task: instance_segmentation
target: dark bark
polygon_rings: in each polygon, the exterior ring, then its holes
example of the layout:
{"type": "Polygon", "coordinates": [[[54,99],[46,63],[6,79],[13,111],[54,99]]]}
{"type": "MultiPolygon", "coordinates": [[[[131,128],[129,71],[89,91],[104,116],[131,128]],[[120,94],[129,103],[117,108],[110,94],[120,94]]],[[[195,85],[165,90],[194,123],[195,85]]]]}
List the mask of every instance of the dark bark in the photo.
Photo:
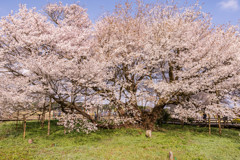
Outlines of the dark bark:
{"type": "MultiPolygon", "coordinates": [[[[84,117],[91,121],[92,123],[96,123],[96,121],[88,114],[84,111],[83,111],[81,106],[78,106],[74,104],[69,105],[60,99],[56,98],[53,96],[50,97],[53,98],[55,102],[56,102],[62,106],[62,109],[66,108],[73,109],[74,109],[80,114],[84,117]]],[[[65,113],[69,113],[65,110],[63,112],[65,113]]]]}
{"type": "Polygon", "coordinates": [[[74,106],[74,110],[75,108],[79,113],[80,114],[89,120],[93,123],[95,123],[97,122],[93,119],[95,118],[93,118],[88,114],[82,110],[80,110],[82,109],[77,106],[74,106]]]}
{"type": "Polygon", "coordinates": [[[167,98],[160,98],[157,103],[155,107],[154,107],[150,113],[145,112],[145,111],[141,113],[142,123],[143,127],[146,129],[154,130],[156,121],[159,119],[162,119],[164,112],[164,107],[169,104],[174,104],[176,105],[180,102],[176,99],[177,100],[172,99],[174,100],[169,100],[169,98],[165,97],[167,98]]]}
{"type": "Polygon", "coordinates": [[[99,105],[97,105],[97,110],[95,120],[98,121],[99,119],[99,105]]]}
{"type": "Polygon", "coordinates": [[[173,68],[172,64],[170,62],[169,65],[169,81],[170,83],[174,81],[173,68]]]}
{"type": "Polygon", "coordinates": [[[184,122],[185,121],[181,120],[181,125],[182,129],[184,126],[184,122]]]}
{"type": "Polygon", "coordinates": [[[165,106],[165,104],[160,104],[156,106],[155,106],[152,111],[152,112],[149,113],[145,111],[142,112],[142,117],[141,115],[142,121],[142,125],[145,129],[150,130],[154,130],[155,126],[155,124],[158,118],[162,118],[161,117],[163,113],[163,109],[165,106]]]}

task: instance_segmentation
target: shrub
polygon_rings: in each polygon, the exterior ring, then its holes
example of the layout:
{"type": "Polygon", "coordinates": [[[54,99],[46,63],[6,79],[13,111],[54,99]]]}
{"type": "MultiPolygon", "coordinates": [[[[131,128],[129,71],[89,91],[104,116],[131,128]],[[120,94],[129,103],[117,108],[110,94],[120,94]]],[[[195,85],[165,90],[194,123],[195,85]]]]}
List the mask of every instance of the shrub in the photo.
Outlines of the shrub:
{"type": "Polygon", "coordinates": [[[233,121],[231,122],[235,123],[240,124],[240,119],[233,119],[233,121]]]}

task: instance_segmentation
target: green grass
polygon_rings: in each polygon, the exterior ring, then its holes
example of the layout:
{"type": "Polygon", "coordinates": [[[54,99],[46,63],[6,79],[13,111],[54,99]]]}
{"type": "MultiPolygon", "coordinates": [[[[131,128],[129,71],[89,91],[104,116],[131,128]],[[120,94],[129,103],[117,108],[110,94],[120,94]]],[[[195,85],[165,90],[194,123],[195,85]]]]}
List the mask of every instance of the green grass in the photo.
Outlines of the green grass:
{"type": "Polygon", "coordinates": [[[41,131],[38,122],[27,122],[26,140],[22,139],[22,130],[21,128],[16,131],[15,123],[11,122],[5,123],[0,123],[0,159],[6,160],[7,159],[25,159],[23,160],[32,159],[61,159],[65,160],[69,159],[98,160],[104,159],[119,160],[131,160],[133,159],[140,160],[149,159],[147,160],[158,159],[163,160],[168,159],[168,155],[169,151],[172,151],[177,160],[203,160],[207,159],[212,160],[240,160],[240,130],[230,129],[223,129],[223,134],[219,137],[217,128],[212,128],[213,135],[209,137],[207,128],[194,127],[190,126],[184,126],[183,130],[181,126],[173,125],[163,125],[160,131],[152,133],[152,138],[145,138],[144,130],[138,129],[131,129],[101,130],[88,135],[74,132],[64,135],[63,127],[56,125],[56,121],[52,121],[51,132],[50,137],[46,136],[47,132],[47,124],[41,131]],[[28,144],[28,139],[33,139],[34,143],[32,144],[28,144]]]}

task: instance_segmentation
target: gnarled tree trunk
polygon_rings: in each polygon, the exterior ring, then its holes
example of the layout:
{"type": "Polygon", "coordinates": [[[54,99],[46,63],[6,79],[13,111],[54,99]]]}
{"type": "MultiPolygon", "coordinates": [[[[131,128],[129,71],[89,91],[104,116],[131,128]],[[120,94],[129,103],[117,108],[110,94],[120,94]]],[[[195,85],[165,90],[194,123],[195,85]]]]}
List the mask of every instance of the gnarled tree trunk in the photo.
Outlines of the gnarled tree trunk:
{"type": "Polygon", "coordinates": [[[142,112],[142,124],[145,129],[147,129],[154,130],[155,126],[155,121],[156,123],[157,119],[161,117],[163,113],[163,109],[165,106],[165,104],[160,104],[162,105],[158,105],[153,108],[152,112],[148,113],[146,112],[142,112]]]}

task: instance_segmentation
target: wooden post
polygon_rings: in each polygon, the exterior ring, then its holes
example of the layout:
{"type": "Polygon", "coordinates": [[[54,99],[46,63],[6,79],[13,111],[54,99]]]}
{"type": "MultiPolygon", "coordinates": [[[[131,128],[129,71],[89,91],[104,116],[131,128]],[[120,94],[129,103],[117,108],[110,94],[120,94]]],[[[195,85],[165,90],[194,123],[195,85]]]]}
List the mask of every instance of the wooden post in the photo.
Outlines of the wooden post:
{"type": "Polygon", "coordinates": [[[219,135],[223,134],[222,133],[221,126],[221,119],[219,114],[218,117],[218,121],[219,131],[219,135]]]}
{"type": "Polygon", "coordinates": [[[16,127],[16,131],[18,129],[18,125],[19,117],[19,109],[17,112],[17,116],[16,127]]]}
{"type": "Polygon", "coordinates": [[[27,116],[23,115],[23,139],[25,139],[26,131],[26,117],[27,116]]]}
{"type": "Polygon", "coordinates": [[[64,134],[66,134],[67,130],[66,132],[66,127],[64,127],[64,134]]]}
{"type": "MultiPolygon", "coordinates": [[[[221,120],[220,115],[217,115],[218,122],[219,130],[219,134],[220,136],[222,131],[221,130],[221,120]]],[[[219,99],[220,93],[217,89],[216,94],[219,99]]],[[[219,100],[217,100],[217,104],[219,104],[219,100]]]]}
{"type": "Polygon", "coordinates": [[[208,118],[209,128],[209,135],[211,135],[211,123],[210,114],[208,114],[208,118]]]}
{"type": "Polygon", "coordinates": [[[45,116],[46,108],[45,104],[44,104],[42,113],[41,122],[41,127],[43,130],[44,126],[45,116]]]}
{"type": "Polygon", "coordinates": [[[51,99],[50,97],[49,108],[49,112],[48,125],[48,137],[50,134],[50,126],[51,114],[51,110],[52,104],[51,99]]]}

